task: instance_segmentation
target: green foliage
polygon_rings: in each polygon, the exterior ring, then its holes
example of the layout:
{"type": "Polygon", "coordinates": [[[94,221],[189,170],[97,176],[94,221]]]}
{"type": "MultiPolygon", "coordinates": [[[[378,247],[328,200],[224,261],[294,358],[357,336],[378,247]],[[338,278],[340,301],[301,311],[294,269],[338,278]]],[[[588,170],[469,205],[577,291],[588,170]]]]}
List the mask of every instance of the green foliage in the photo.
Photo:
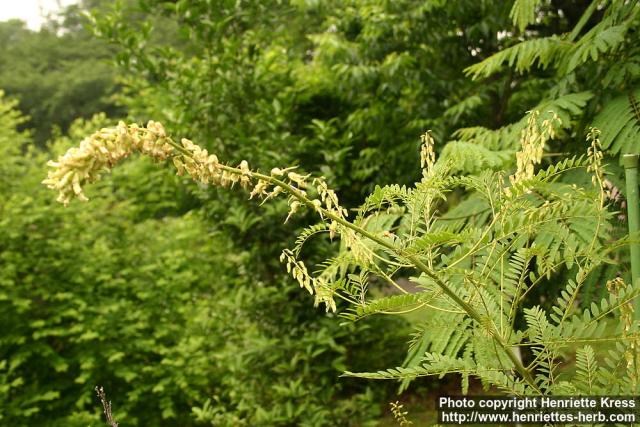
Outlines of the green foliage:
{"type": "MultiPolygon", "coordinates": [[[[28,140],[28,133],[17,131],[18,126],[23,124],[27,119],[16,110],[17,101],[5,98],[4,92],[0,90],[0,129],[4,130],[0,135],[0,156],[18,160],[18,155],[25,147],[28,140]]],[[[18,161],[13,164],[7,165],[0,170],[0,185],[4,188],[8,188],[13,181],[20,175],[24,166],[18,161]]]]}
{"type": "MultiPolygon", "coordinates": [[[[375,322],[357,327],[340,327],[331,317],[315,315],[313,324],[297,309],[295,288],[280,283],[270,286],[253,278],[250,251],[237,251],[228,235],[213,228],[201,210],[183,211],[193,200],[180,198],[154,203],[147,193],[152,187],[168,200],[180,189],[181,180],[143,159],[129,163],[95,188],[90,197],[103,213],[99,215],[80,209],[65,210],[53,203],[40,183],[46,153],[24,151],[28,138],[14,129],[24,119],[12,108],[16,104],[2,100],[0,138],[3,156],[0,176],[10,182],[2,186],[3,203],[0,208],[0,327],[5,332],[0,340],[0,418],[3,424],[84,426],[102,423],[101,409],[93,387],[102,385],[113,404],[115,418],[126,425],[286,425],[292,423],[303,425],[365,424],[378,415],[381,388],[375,392],[364,384],[335,382],[341,371],[396,359],[377,332],[403,326],[375,322]]],[[[54,154],[92,128],[104,124],[105,116],[72,124],[69,136],[60,136],[51,146],[54,154]]]]}
{"type": "MultiPolygon", "coordinates": [[[[121,63],[126,67],[131,98],[126,101],[134,120],[155,118],[176,132],[190,135],[221,155],[246,159],[267,169],[280,164],[298,163],[305,170],[319,170],[346,195],[348,205],[357,205],[366,191],[376,184],[411,183],[416,176],[406,173],[417,160],[415,137],[427,126],[435,126],[439,135],[450,130],[452,122],[480,117],[466,109],[456,113],[455,104],[469,96],[469,83],[460,70],[475,61],[465,40],[450,30],[458,26],[474,37],[485,37],[508,20],[508,8],[472,1],[452,2],[369,1],[355,2],[248,2],[209,8],[205,0],[170,2],[154,0],[140,3],[148,11],[159,11],[171,20],[181,23],[188,48],[180,49],[159,46],[147,48],[146,26],[127,25],[128,9],[116,10],[111,16],[95,15],[97,31],[122,49],[121,63]],[[449,114],[442,125],[432,120],[450,107],[449,114]],[[449,64],[441,61],[443,51],[452,60],[449,64]]],[[[487,93],[481,92],[467,104],[468,109],[478,105],[477,98],[486,103],[487,93]]]]}
{"type": "Polygon", "coordinates": [[[111,115],[122,113],[109,98],[116,90],[115,69],[106,62],[113,52],[103,43],[93,38],[81,25],[68,26],[60,25],[58,29],[52,22],[52,28],[44,28],[38,32],[28,30],[23,22],[14,20],[0,23],[0,43],[3,47],[0,51],[0,89],[20,100],[19,109],[30,119],[24,124],[33,130],[34,138],[37,144],[43,146],[52,133],[52,126],[66,130],[74,120],[80,117],[89,118],[94,114],[103,111],[111,115]]]}
{"type": "MultiPolygon", "coordinates": [[[[302,65],[309,43],[304,32],[320,24],[313,10],[292,17],[292,6],[279,2],[250,2],[243,4],[224,3],[217,9],[209,7],[206,2],[151,2],[139,2],[143,10],[155,19],[179,22],[182,30],[176,37],[183,36],[179,43],[148,44],[158,31],[150,28],[149,21],[137,24],[128,19],[134,9],[127,5],[110,15],[96,14],[96,32],[122,47],[117,62],[128,71],[126,94],[121,98],[133,119],[145,121],[149,117],[161,118],[171,129],[205,141],[209,149],[258,162],[266,168],[300,159],[303,167],[315,167],[319,163],[330,163],[326,171],[337,170],[348,150],[343,147],[334,150],[335,135],[323,120],[314,120],[317,109],[316,100],[291,88],[295,84],[292,67],[302,65]],[[312,131],[322,136],[316,147],[306,142],[312,131]]],[[[355,336],[342,334],[339,324],[326,321],[319,314],[306,311],[306,298],[292,289],[287,291],[289,307],[294,316],[283,310],[281,301],[275,298],[285,279],[276,257],[287,242],[293,243],[294,231],[310,224],[308,219],[293,220],[282,230],[282,217],[286,204],[272,204],[259,207],[242,197],[203,187],[191,190],[190,200],[196,199],[194,208],[202,210],[212,227],[233,238],[236,252],[248,252],[250,261],[242,267],[251,278],[244,286],[255,287],[257,283],[271,291],[257,293],[254,300],[239,299],[237,304],[253,312],[255,306],[265,313],[272,313],[272,336],[284,341],[294,331],[323,325],[323,335],[344,337],[346,354],[356,354],[362,345],[355,336]]],[[[268,382],[262,374],[290,361],[290,355],[296,351],[306,354],[308,343],[297,335],[288,351],[278,351],[262,365],[258,377],[233,382],[233,404],[213,399],[209,409],[201,416],[215,423],[226,417],[249,417],[252,405],[260,405],[268,415],[261,415],[260,424],[285,419],[282,412],[293,398],[283,396],[270,400],[252,401],[254,390],[263,389],[268,382]]],[[[333,370],[319,367],[327,376],[316,371],[313,381],[301,381],[301,374],[295,377],[305,396],[317,396],[307,406],[297,399],[296,417],[318,420],[321,413],[330,413],[334,419],[340,419],[343,406],[333,393],[342,389],[333,370]]],[[[378,339],[397,348],[403,346],[396,338],[403,328],[399,325],[380,322],[378,339]]],[[[355,398],[351,412],[354,423],[365,410],[375,417],[376,411],[355,398]]],[[[135,197],[154,197],[159,204],[175,198],[158,195],[151,184],[147,191],[134,190],[135,197]]],[[[329,245],[323,242],[315,242],[306,249],[315,255],[327,252],[329,245]]],[[[347,389],[344,396],[357,396],[358,387],[347,389]]],[[[349,171],[345,169],[341,177],[350,180],[349,171]]],[[[318,347],[327,348],[327,342],[320,340],[318,347]]],[[[369,327],[362,323],[356,330],[369,327]]],[[[182,185],[178,194],[185,195],[182,185]]]]}
{"type": "MultiPolygon", "coordinates": [[[[374,262],[368,257],[354,258],[354,267],[363,273],[375,274],[386,264],[385,278],[390,281],[397,268],[391,259],[423,273],[414,279],[425,291],[415,294],[367,301],[367,295],[355,295],[352,288],[340,286],[332,288],[354,301],[356,314],[383,311],[389,314],[428,300],[427,311],[438,311],[438,315],[428,316],[415,339],[404,367],[371,373],[347,374],[370,379],[398,379],[406,381],[421,376],[441,376],[447,374],[478,377],[486,387],[493,387],[514,395],[581,393],[634,393],[637,381],[637,365],[620,363],[633,357],[638,325],[630,326],[628,305],[640,294],[638,286],[628,286],[593,304],[582,313],[576,310],[582,286],[588,276],[618,246],[609,242],[609,214],[603,204],[603,193],[558,182],[561,171],[584,165],[596,173],[595,182],[600,182],[596,156],[584,161],[566,161],[504,189],[499,174],[484,173],[479,177],[442,181],[438,167],[424,177],[404,200],[408,213],[398,225],[393,240],[381,240],[360,232],[363,239],[373,239],[380,254],[374,262]],[[452,229],[445,216],[442,221],[423,213],[436,210],[429,203],[438,203],[439,197],[451,184],[472,187],[491,207],[490,219],[477,224],[470,215],[462,233],[446,233],[452,229]],[[597,368],[592,349],[578,350],[576,376],[559,368],[575,344],[588,342],[606,348],[611,341],[616,341],[619,349],[612,361],[616,374],[597,368]],[[526,295],[549,280],[556,284],[564,269],[575,277],[560,294],[556,303],[546,310],[539,305],[527,306],[526,295]],[[422,215],[411,215],[411,204],[420,199],[422,215]],[[607,381],[608,389],[596,388],[593,384],[607,381]],[[426,200],[427,188],[434,194],[426,200]],[[526,323],[519,328],[521,315],[526,323]]],[[[466,378],[462,387],[469,386],[466,378]]]]}
{"type": "MultiPolygon", "coordinates": [[[[516,100],[521,97],[530,98],[526,93],[533,88],[526,85],[534,82],[540,90],[539,105],[557,100],[571,93],[589,91],[590,97],[571,110],[571,124],[563,119],[566,126],[580,125],[576,131],[586,133],[586,125],[590,123],[602,130],[603,143],[613,156],[629,148],[626,141],[634,125],[626,127],[632,117],[634,105],[632,94],[636,92],[638,77],[636,34],[631,29],[637,27],[638,11],[635,5],[616,2],[607,3],[597,12],[600,2],[594,1],[586,8],[579,10],[578,20],[564,32],[548,34],[545,24],[558,20],[557,11],[536,1],[516,1],[513,6],[512,15],[514,22],[521,31],[536,18],[537,25],[517,39],[508,34],[501,40],[502,48],[464,71],[475,79],[506,79],[512,87],[508,94],[511,99],[516,100]],[[628,101],[624,102],[620,93],[628,95],[628,101]],[[623,138],[612,144],[621,133],[623,138]]],[[[575,153],[580,151],[576,144],[566,144],[575,153]]],[[[568,11],[562,8],[563,15],[568,11]]]]}
{"type": "Polygon", "coordinates": [[[510,15],[514,24],[520,31],[524,31],[527,26],[535,22],[536,8],[543,2],[540,0],[515,0],[510,15]]]}
{"type": "Polygon", "coordinates": [[[548,67],[556,56],[563,54],[563,45],[561,40],[554,36],[549,37],[526,40],[504,49],[491,56],[483,61],[469,67],[465,70],[467,74],[475,78],[482,77],[488,77],[502,70],[503,66],[507,65],[514,68],[518,72],[523,72],[531,70],[536,65],[544,69],[548,67]]]}
{"type": "MultiPolygon", "coordinates": [[[[409,184],[420,177],[410,171],[417,160],[415,137],[429,127],[440,141],[448,141],[445,154],[471,159],[460,172],[475,173],[486,166],[499,170],[518,148],[519,131],[525,126],[524,110],[554,111],[561,119],[564,131],[548,148],[574,155],[584,152],[582,141],[597,112],[608,103],[611,95],[635,90],[639,70],[634,28],[637,23],[637,8],[618,2],[571,5],[536,1],[494,2],[463,1],[455,2],[430,1],[418,3],[409,1],[251,2],[208,8],[205,0],[172,2],[149,0],[139,3],[146,13],[156,12],[182,26],[182,47],[150,43],[154,33],[150,21],[140,25],[127,19],[132,9],[115,10],[111,15],[95,15],[97,32],[120,47],[120,63],[128,70],[127,89],[132,96],[124,99],[134,119],[157,118],[179,134],[188,134],[224,157],[244,159],[268,169],[279,164],[298,164],[305,170],[318,170],[343,193],[346,206],[355,207],[376,184],[409,184]],[[472,129],[482,130],[475,140],[482,140],[485,149],[454,141],[472,129]],[[232,126],[241,116],[242,126],[232,126]]],[[[602,140],[609,141],[608,128],[602,140]]]]}
{"type": "MultiPolygon", "coordinates": [[[[295,215],[285,224],[287,200],[259,205],[206,184],[195,187],[146,161],[129,162],[94,189],[97,216],[76,210],[62,214],[36,188],[42,156],[21,154],[27,135],[14,132],[18,117],[2,104],[0,140],[2,153],[16,159],[0,168],[1,182],[23,182],[6,205],[0,230],[7,260],[4,304],[42,298],[43,311],[6,309],[21,328],[0,345],[7,367],[23,340],[32,359],[63,342],[63,358],[69,365],[56,389],[46,380],[54,369],[41,357],[31,390],[15,378],[28,376],[25,361],[3,382],[17,388],[3,396],[11,422],[35,423],[59,413],[70,419],[71,396],[84,396],[73,420],[85,425],[98,419],[98,406],[88,400],[92,392],[71,381],[81,375],[104,384],[122,423],[172,425],[207,423],[216,425],[363,424],[375,417],[382,390],[370,383],[336,379],[337,371],[364,372],[400,365],[397,337],[405,328],[381,315],[410,313],[415,331],[402,367],[358,376],[402,380],[402,390],[417,376],[459,374],[466,393],[471,375],[508,394],[635,393],[637,370],[630,362],[637,331],[625,324],[629,302],[639,291],[632,285],[614,291],[604,284],[617,275],[627,278],[623,222],[612,221],[621,173],[613,167],[605,178],[594,155],[583,157],[590,125],[599,127],[607,161],[632,150],[638,133],[638,8],[636,2],[496,1],[270,1],[212,2],[205,0],[132,0],[94,14],[91,29],[115,45],[116,61],[125,75],[117,101],[134,121],[162,120],[173,134],[188,135],[222,157],[257,164],[266,172],[279,165],[298,165],[297,172],[318,171],[340,195],[346,209],[358,212],[343,223],[325,215],[321,224],[312,226],[312,214],[295,215]],[[275,260],[285,244],[297,278],[333,307],[330,297],[340,295],[336,308],[354,325],[340,327],[333,316],[307,310],[307,295],[297,292],[275,260]],[[439,163],[420,175],[416,135],[430,128],[438,141],[439,163]],[[114,347],[98,338],[77,342],[74,325],[127,341],[127,357],[108,362],[114,347]],[[535,173],[503,183],[530,153],[536,152],[535,173]],[[532,145],[523,148],[522,132],[536,128],[552,135],[532,145]],[[113,323],[97,323],[96,306],[115,307],[113,323]],[[144,292],[160,309],[134,313],[144,292]],[[75,363],[84,353],[103,363],[93,366],[75,363]],[[165,260],[177,252],[189,262],[177,265],[165,260]],[[71,300],[82,317],[66,317],[71,300]],[[109,289],[95,304],[93,289],[109,289]],[[150,360],[162,360],[157,369],[142,366],[150,360]],[[69,268],[42,272],[43,264],[69,268]],[[127,256],[128,248],[140,258],[133,265],[127,256]],[[53,299],[59,287],[69,300],[53,299]],[[31,237],[33,224],[47,231],[31,237]],[[534,121],[524,111],[541,111],[534,121]],[[162,288],[147,287],[161,277],[162,288]],[[51,284],[47,292],[33,284],[51,284]],[[208,286],[212,276],[221,286],[208,286]]],[[[31,54],[16,58],[14,47],[4,51],[0,84],[19,97],[36,124],[38,141],[54,123],[66,130],[72,118],[113,106],[101,96],[112,91],[109,69],[96,84],[93,58],[113,55],[80,29],[81,17],[72,11],[62,26],[70,34],[57,36],[55,25],[36,35],[9,23],[1,34],[31,54]],[[55,75],[35,80],[30,60],[40,56],[55,75]],[[82,63],[48,61],[60,51],[82,63]]],[[[70,138],[57,135],[54,154],[103,125],[106,116],[69,128],[70,138]]]]}
{"type": "MultiPolygon", "coordinates": [[[[2,364],[1,418],[3,423],[15,425],[86,425],[101,420],[93,389],[97,384],[104,385],[117,405],[116,414],[135,424],[153,424],[172,417],[181,424],[189,423],[190,408],[205,392],[212,366],[194,365],[190,370],[178,371],[169,364],[192,359],[195,339],[201,347],[206,341],[202,330],[190,325],[191,318],[210,309],[211,288],[209,277],[226,275],[230,265],[212,261],[224,256],[224,243],[217,249],[203,243],[209,233],[202,219],[195,214],[176,220],[134,222],[130,203],[115,201],[106,190],[96,202],[104,207],[104,216],[89,215],[77,210],[71,217],[47,200],[47,194],[38,190],[38,171],[42,168],[44,156],[36,154],[22,158],[19,152],[13,157],[5,157],[3,164],[12,167],[12,159],[23,162],[19,176],[12,179],[11,186],[4,186],[0,231],[2,268],[1,281],[3,337],[0,341],[2,364]],[[190,267],[191,262],[203,265],[197,272],[190,267]],[[161,388],[155,385],[164,381],[168,384],[161,388]]],[[[12,128],[2,128],[2,136],[11,135],[12,128]]]]}
{"type": "Polygon", "coordinates": [[[601,130],[603,135],[602,142],[604,147],[608,149],[611,153],[620,154],[633,153],[637,152],[636,143],[640,134],[640,110],[637,99],[640,94],[640,89],[637,89],[626,95],[622,95],[615,98],[608,102],[599,114],[594,119],[594,126],[601,130]]]}
{"type": "MultiPolygon", "coordinates": [[[[608,281],[609,296],[579,312],[581,290],[588,276],[626,241],[612,240],[611,213],[606,204],[603,158],[596,129],[587,136],[591,146],[585,158],[569,159],[536,172],[533,167],[541,161],[545,142],[554,134],[555,120],[538,121],[539,112],[533,111],[521,136],[521,149],[517,154],[517,167],[506,186],[503,172],[485,171],[477,176],[452,175],[450,158],[435,162],[431,137],[423,137],[422,155],[423,179],[410,188],[391,186],[378,189],[353,221],[346,219],[347,212],[323,180],[275,169],[268,175],[249,170],[246,160],[237,167],[227,166],[186,139],[180,145],[149,125],[146,131],[161,139],[180,175],[185,173],[197,182],[226,187],[238,183],[265,201],[285,193],[292,216],[302,204],[316,212],[324,225],[305,230],[294,251],[285,250],[281,257],[292,277],[316,297],[315,304],[324,303],[328,312],[338,310],[334,298],[344,299],[351,306],[345,317],[354,321],[375,313],[396,314],[424,307],[440,316],[427,318],[414,340],[404,367],[369,373],[346,371],[345,375],[373,379],[394,379],[406,382],[421,376],[463,375],[462,390],[468,392],[469,377],[477,377],[486,389],[493,388],[512,395],[550,395],[594,391],[596,383],[606,382],[614,393],[631,394],[636,391],[639,368],[634,360],[638,335],[630,303],[640,295],[639,284],[625,285],[621,279],[608,281]],[[491,213],[481,222],[468,215],[462,231],[459,224],[435,213],[446,209],[447,195],[460,187],[484,199],[491,213]],[[308,238],[325,228],[340,239],[340,253],[317,266],[313,275],[297,255],[308,238]],[[586,348],[576,354],[576,375],[560,370],[573,344],[605,345],[614,342],[619,350],[611,360],[616,372],[598,371],[592,350],[586,348]],[[540,304],[530,304],[528,293],[568,276],[572,277],[547,309],[540,304]],[[591,186],[568,184],[561,181],[561,174],[580,167],[591,177],[591,186]],[[414,282],[425,291],[410,295],[394,278],[404,269],[415,273],[414,282]],[[369,286],[377,278],[407,295],[376,298],[369,286]]],[[[133,143],[140,128],[119,126],[122,145],[133,143]]],[[[49,177],[60,167],[72,174],[86,171],[82,163],[66,165],[62,156],[49,177]]],[[[95,153],[122,150],[99,139],[101,134],[94,134],[95,153]]],[[[48,182],[49,187],[62,191],[63,183],[48,182]]],[[[216,415],[207,406],[199,414],[216,415]]],[[[91,182],[82,177],[79,186],[91,182]]]]}

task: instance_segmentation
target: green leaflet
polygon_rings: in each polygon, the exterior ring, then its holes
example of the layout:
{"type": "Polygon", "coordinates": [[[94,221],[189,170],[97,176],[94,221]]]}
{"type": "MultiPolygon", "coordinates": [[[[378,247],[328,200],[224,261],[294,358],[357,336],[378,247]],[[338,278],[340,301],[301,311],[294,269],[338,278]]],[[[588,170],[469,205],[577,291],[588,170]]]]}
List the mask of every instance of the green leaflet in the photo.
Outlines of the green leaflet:
{"type": "Polygon", "coordinates": [[[602,110],[593,120],[592,126],[600,130],[603,147],[609,149],[612,154],[638,153],[638,148],[637,144],[640,137],[640,110],[638,102],[640,95],[640,88],[636,88],[628,93],[616,97],[605,104],[602,110]]]}

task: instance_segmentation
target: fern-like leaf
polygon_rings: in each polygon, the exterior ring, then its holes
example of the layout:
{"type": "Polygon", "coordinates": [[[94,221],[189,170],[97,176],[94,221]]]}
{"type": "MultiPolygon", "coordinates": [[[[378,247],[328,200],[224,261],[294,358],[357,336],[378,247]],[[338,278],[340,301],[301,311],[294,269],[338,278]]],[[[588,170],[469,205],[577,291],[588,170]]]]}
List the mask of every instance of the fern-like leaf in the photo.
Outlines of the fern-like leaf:
{"type": "Polygon", "coordinates": [[[528,25],[535,22],[536,8],[541,4],[541,0],[515,0],[509,16],[513,21],[514,25],[521,31],[524,31],[528,25]]]}
{"type": "Polygon", "coordinates": [[[470,66],[464,70],[465,74],[475,79],[488,77],[501,70],[504,64],[514,68],[516,72],[522,73],[530,70],[536,66],[536,65],[544,69],[555,62],[556,58],[562,54],[567,48],[557,36],[546,37],[526,40],[498,52],[478,63],[470,66]]]}
{"type": "Polygon", "coordinates": [[[421,293],[409,294],[395,295],[374,300],[365,305],[357,306],[350,309],[350,312],[340,315],[353,321],[359,320],[370,315],[382,313],[385,314],[392,314],[422,305],[429,303],[439,297],[440,293],[436,292],[419,292],[421,293]]]}
{"type": "Polygon", "coordinates": [[[574,383],[581,393],[587,395],[593,395],[598,394],[599,389],[596,383],[598,365],[595,356],[595,352],[591,346],[585,346],[577,350],[576,355],[576,374],[574,383]]]}
{"type": "Polygon", "coordinates": [[[594,119],[592,126],[600,130],[601,134],[600,138],[603,148],[607,149],[613,154],[637,153],[638,149],[637,145],[640,138],[640,105],[638,100],[640,99],[640,87],[628,94],[618,96],[607,103],[599,114],[594,119]]]}

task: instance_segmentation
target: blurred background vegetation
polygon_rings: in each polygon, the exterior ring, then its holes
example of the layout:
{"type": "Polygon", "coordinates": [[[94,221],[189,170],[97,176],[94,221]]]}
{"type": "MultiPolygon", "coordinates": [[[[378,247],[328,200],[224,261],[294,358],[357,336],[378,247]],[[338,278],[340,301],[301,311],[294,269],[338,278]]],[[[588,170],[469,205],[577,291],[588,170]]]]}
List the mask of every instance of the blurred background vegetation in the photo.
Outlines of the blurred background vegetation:
{"type": "MultiPolygon", "coordinates": [[[[84,0],[53,15],[40,31],[31,31],[19,20],[0,22],[0,181],[0,425],[87,426],[103,423],[93,387],[103,385],[122,425],[159,426],[220,425],[376,425],[388,415],[388,402],[396,400],[397,384],[338,378],[342,372],[381,369],[402,364],[410,332],[420,325],[420,317],[371,318],[352,325],[311,306],[311,298],[286,276],[277,256],[312,219],[303,216],[283,226],[286,202],[257,206],[241,194],[194,186],[145,160],[133,159],[92,190],[93,209],[60,207],[42,184],[46,162],[96,129],[124,119],[141,122],[160,120],[173,135],[186,136],[231,161],[247,160],[262,169],[295,164],[303,171],[322,173],[349,207],[357,206],[375,185],[412,183],[419,178],[419,134],[431,128],[442,155],[464,157],[462,173],[501,167],[518,145],[507,136],[517,133],[525,111],[538,107],[558,112],[565,128],[550,151],[560,155],[585,152],[585,131],[606,103],[635,89],[640,73],[636,2],[620,2],[610,27],[630,19],[629,29],[588,43],[594,46],[566,65],[561,52],[545,54],[557,36],[575,31],[584,39],[612,13],[594,0],[530,0],[535,15],[513,18],[513,1],[254,0],[84,0]],[[541,43],[513,58],[499,60],[494,55],[532,39],[541,43]],[[480,134],[488,144],[468,147],[480,134]]],[[[446,383],[418,382],[400,397],[429,408],[428,390],[446,383]]],[[[332,244],[316,242],[306,250],[310,259],[325,259],[332,244]]],[[[611,156],[626,149],[612,144],[611,156]]],[[[619,175],[613,161],[613,186],[619,175]]],[[[588,292],[602,292],[594,283],[588,292]]]]}

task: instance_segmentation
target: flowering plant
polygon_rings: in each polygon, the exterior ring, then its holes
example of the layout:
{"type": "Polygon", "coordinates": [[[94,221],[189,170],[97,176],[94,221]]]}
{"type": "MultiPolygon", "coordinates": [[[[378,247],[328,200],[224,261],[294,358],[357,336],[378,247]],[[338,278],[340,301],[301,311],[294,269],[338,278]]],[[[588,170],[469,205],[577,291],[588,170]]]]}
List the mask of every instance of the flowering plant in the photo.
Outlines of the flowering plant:
{"type": "Polygon", "coordinates": [[[552,137],[558,119],[554,114],[542,120],[538,112],[532,112],[522,135],[515,171],[506,186],[503,172],[488,171],[477,176],[452,176],[454,158],[437,161],[431,136],[425,133],[421,153],[424,178],[412,188],[393,186],[378,188],[367,198],[352,220],[324,179],[298,174],[294,168],[273,168],[268,174],[251,169],[244,159],[236,167],[221,163],[217,157],[186,138],[176,143],[158,122],[149,122],[146,128],[120,123],[115,129],[102,129],[59,158],[44,183],[59,192],[58,200],[67,204],[73,196],[86,201],[82,186],[99,178],[103,172],[134,151],[162,160],[171,158],[179,176],[185,174],[200,183],[228,187],[238,185],[264,201],[280,196],[288,198],[289,218],[303,206],[317,213],[322,223],[304,230],[293,249],[284,249],[281,258],[294,279],[330,311],[337,311],[336,297],[350,304],[340,315],[355,320],[374,314],[398,314],[426,308],[424,329],[412,345],[405,367],[375,373],[351,374],[368,378],[410,379],[422,375],[462,374],[464,391],[471,375],[512,394],[596,393],[605,390],[636,390],[638,368],[632,361],[638,329],[627,321],[630,301],[640,293],[635,285],[609,284],[610,296],[583,313],[575,309],[583,282],[616,249],[627,241],[611,241],[603,178],[602,157],[596,130],[590,134],[591,147],[586,157],[569,159],[535,173],[534,166],[540,163],[546,141],[552,137]],[[318,273],[312,275],[299,257],[302,246],[308,238],[323,231],[342,242],[340,253],[323,263],[318,273]],[[544,310],[540,305],[526,306],[528,294],[562,270],[576,278],[568,280],[551,309],[544,310]],[[459,215],[464,203],[446,213],[447,194],[459,187],[471,192],[487,213],[459,215]],[[598,368],[592,345],[613,340],[618,342],[618,351],[606,361],[614,370],[598,368]],[[592,176],[592,189],[560,182],[556,179],[567,170],[582,169],[592,176]],[[578,372],[573,378],[559,369],[568,347],[585,344],[577,350],[578,372]],[[402,294],[372,299],[370,284],[384,281],[402,294]],[[394,277],[409,270],[420,292],[408,292],[394,277]],[[615,337],[606,336],[604,331],[609,323],[620,331],[615,337]],[[443,335],[438,338],[428,334],[430,329],[439,329],[443,335]],[[523,316],[526,324],[520,329],[517,320],[523,316]],[[611,318],[610,314],[620,311],[623,316],[611,318]],[[619,369],[626,375],[611,375],[619,369]]]}

